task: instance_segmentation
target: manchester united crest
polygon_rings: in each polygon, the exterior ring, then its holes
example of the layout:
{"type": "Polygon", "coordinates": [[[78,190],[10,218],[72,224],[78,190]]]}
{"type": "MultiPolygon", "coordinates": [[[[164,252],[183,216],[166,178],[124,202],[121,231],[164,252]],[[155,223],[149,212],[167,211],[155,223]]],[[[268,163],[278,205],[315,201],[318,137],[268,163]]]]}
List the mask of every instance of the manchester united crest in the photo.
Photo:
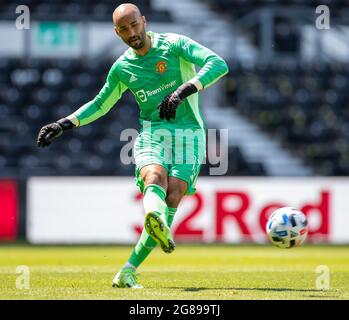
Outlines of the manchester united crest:
{"type": "Polygon", "coordinates": [[[163,74],[165,71],[166,73],[167,67],[167,65],[165,61],[159,61],[156,65],[156,70],[158,73],[163,74]]]}

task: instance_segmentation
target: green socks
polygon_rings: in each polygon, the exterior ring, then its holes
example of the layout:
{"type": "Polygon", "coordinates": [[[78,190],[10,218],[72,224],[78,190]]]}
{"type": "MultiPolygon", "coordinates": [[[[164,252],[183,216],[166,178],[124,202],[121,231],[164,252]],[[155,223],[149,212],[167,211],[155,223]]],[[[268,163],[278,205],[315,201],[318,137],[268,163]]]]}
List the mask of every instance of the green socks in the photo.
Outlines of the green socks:
{"type": "MultiPolygon", "coordinates": [[[[136,268],[142,263],[157,245],[157,244],[149,235],[144,228],[143,230],[139,240],[134,249],[128,261],[127,265],[130,266],[130,265],[136,268]]],[[[174,218],[174,216],[177,210],[177,208],[167,208],[166,212],[166,220],[169,227],[171,226],[174,218]]],[[[164,189],[160,187],[162,190],[164,189]]],[[[147,211],[145,212],[149,212],[151,211],[147,211]]]]}
{"type": "Polygon", "coordinates": [[[136,268],[141,264],[157,245],[157,244],[149,235],[143,227],[143,230],[139,240],[132,252],[130,257],[128,261],[129,264],[136,268]]]}
{"type": "Polygon", "coordinates": [[[167,216],[167,223],[170,228],[173,222],[174,217],[177,210],[177,208],[172,208],[168,207],[167,216]]]}
{"type": "Polygon", "coordinates": [[[143,202],[145,213],[154,212],[155,212],[160,215],[161,218],[165,221],[166,221],[167,204],[166,203],[166,190],[160,186],[155,184],[150,184],[145,187],[144,191],[144,195],[143,202]]]}

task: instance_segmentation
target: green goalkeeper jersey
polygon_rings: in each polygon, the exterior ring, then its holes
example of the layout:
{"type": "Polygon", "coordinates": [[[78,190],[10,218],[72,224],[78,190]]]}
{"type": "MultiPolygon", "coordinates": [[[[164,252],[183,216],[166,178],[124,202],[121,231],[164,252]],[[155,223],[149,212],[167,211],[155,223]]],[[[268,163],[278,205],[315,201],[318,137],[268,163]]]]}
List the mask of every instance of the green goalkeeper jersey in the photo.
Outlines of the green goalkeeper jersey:
{"type": "Polygon", "coordinates": [[[212,51],[185,36],[172,33],[157,33],[150,31],[146,33],[151,37],[151,48],[145,56],[138,55],[131,47],[125,51],[116,61],[110,69],[106,82],[97,96],[77,110],[74,115],[79,121],[80,126],[87,124],[106,114],[116,103],[127,89],[131,90],[140,108],[140,122],[151,121],[152,126],[164,124],[190,128],[197,127],[205,128],[199,107],[199,97],[198,92],[190,96],[177,108],[175,119],[169,121],[160,119],[157,107],[164,97],[174,91],[183,83],[193,79],[203,88],[207,88],[228,72],[228,67],[224,60],[212,51]],[[195,64],[201,68],[197,74],[195,64]]]}

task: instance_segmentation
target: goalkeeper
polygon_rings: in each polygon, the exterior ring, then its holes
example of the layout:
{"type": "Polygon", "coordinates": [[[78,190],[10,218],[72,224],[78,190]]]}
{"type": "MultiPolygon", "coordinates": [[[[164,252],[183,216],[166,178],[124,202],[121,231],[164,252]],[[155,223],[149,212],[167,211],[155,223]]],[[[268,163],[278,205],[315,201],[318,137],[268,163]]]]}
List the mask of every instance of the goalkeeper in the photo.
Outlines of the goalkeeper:
{"type": "Polygon", "coordinates": [[[144,196],[145,224],[140,238],[127,262],[114,278],[113,287],[141,288],[136,279],[136,270],[155,247],[159,244],[164,252],[170,253],[176,248],[170,229],[179,203],[185,194],[194,194],[196,181],[205,155],[206,145],[205,128],[199,107],[199,91],[207,88],[228,72],[228,67],[224,60],[210,50],[185,36],[171,33],[145,32],[146,20],[135,5],[126,3],[117,7],[113,14],[115,33],[130,47],[115,62],[110,70],[103,88],[95,98],[67,117],[45,126],[40,130],[37,141],[39,147],[47,146],[64,131],[91,123],[107,113],[115,104],[126,90],[131,90],[140,108],[141,131],[135,142],[134,149],[136,182],[144,196]],[[195,72],[195,64],[201,68],[199,72],[195,72]],[[184,138],[179,132],[185,132],[184,138]]]}

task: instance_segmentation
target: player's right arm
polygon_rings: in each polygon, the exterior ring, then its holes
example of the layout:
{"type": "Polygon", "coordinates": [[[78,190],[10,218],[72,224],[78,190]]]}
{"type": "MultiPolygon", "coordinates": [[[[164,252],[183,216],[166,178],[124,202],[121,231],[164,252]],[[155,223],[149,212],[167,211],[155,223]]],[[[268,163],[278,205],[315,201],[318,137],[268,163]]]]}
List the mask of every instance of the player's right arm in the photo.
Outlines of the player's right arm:
{"type": "Polygon", "coordinates": [[[117,61],[110,70],[106,81],[103,87],[95,98],[81,107],[68,117],[61,119],[56,122],[48,124],[41,128],[37,140],[38,147],[44,147],[49,145],[51,141],[60,136],[66,130],[85,125],[90,123],[96,120],[110,111],[110,110],[116,103],[127,89],[126,85],[121,82],[118,75],[117,66],[117,61]]]}

